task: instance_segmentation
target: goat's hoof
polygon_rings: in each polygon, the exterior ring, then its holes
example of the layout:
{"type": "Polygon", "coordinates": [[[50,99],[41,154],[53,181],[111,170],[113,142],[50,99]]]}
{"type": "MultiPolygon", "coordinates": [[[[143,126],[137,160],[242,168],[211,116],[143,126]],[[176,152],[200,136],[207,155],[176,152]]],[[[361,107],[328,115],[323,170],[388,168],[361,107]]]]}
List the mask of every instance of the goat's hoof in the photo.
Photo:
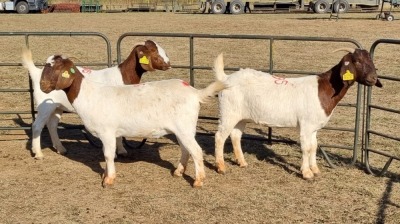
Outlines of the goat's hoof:
{"type": "Polygon", "coordinates": [[[113,186],[114,182],[114,179],[110,177],[105,177],[102,182],[102,183],[103,188],[105,188],[113,186]]]}
{"type": "Polygon", "coordinates": [[[318,167],[316,166],[314,167],[312,167],[310,168],[315,177],[319,177],[321,174],[321,173],[318,167]]]}
{"type": "Polygon", "coordinates": [[[225,165],[217,164],[216,163],[216,168],[218,169],[216,169],[219,174],[225,174],[226,173],[226,169],[225,165]]]}
{"type": "Polygon", "coordinates": [[[203,185],[203,181],[197,180],[195,180],[193,184],[193,187],[196,188],[201,188],[203,185]]]}
{"type": "Polygon", "coordinates": [[[313,172],[309,169],[308,170],[304,170],[302,171],[303,179],[308,180],[313,180],[314,176],[313,172]]]}
{"type": "Polygon", "coordinates": [[[126,149],[124,148],[118,148],[117,151],[117,156],[127,157],[128,155],[128,153],[126,149]]]}
{"type": "Polygon", "coordinates": [[[43,154],[42,156],[37,156],[35,155],[34,159],[39,160],[43,160],[44,158],[43,154]]]}
{"type": "Polygon", "coordinates": [[[181,169],[177,168],[173,173],[173,176],[176,177],[182,177],[184,172],[185,172],[185,169],[181,169]]]}
{"type": "Polygon", "coordinates": [[[43,153],[39,152],[41,153],[35,153],[34,159],[35,158],[37,160],[43,160],[44,158],[44,157],[43,153]]]}
{"type": "Polygon", "coordinates": [[[58,154],[63,155],[65,155],[67,152],[67,150],[62,146],[57,147],[53,146],[56,150],[58,154]]]}
{"type": "Polygon", "coordinates": [[[240,164],[239,162],[239,167],[244,168],[248,166],[248,163],[246,162],[241,162],[240,164]]]}
{"type": "Polygon", "coordinates": [[[57,153],[61,155],[63,155],[67,154],[67,151],[66,150],[62,151],[61,150],[57,150],[57,153]]]}
{"type": "Polygon", "coordinates": [[[219,174],[226,174],[226,170],[224,169],[222,169],[218,168],[217,171],[219,174]]]}

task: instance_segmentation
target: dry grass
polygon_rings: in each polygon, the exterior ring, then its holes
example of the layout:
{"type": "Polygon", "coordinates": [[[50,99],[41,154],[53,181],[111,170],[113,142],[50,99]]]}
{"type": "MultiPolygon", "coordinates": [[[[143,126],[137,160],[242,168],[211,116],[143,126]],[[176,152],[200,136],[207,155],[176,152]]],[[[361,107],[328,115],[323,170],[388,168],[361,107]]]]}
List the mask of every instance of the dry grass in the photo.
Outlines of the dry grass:
{"type": "MultiPolygon", "coordinates": [[[[179,158],[179,149],[173,137],[150,139],[142,149],[129,151],[129,158],[117,158],[116,165],[118,178],[114,187],[110,189],[102,189],[100,183],[104,165],[102,150],[92,147],[78,130],[60,130],[60,135],[69,152],[66,156],[60,156],[51,149],[48,134],[44,134],[43,143],[45,159],[41,161],[34,160],[30,153],[30,132],[2,130],[0,134],[0,219],[2,223],[277,223],[397,223],[400,218],[399,169],[398,160],[390,168],[391,176],[379,178],[366,174],[359,153],[357,166],[347,166],[352,152],[329,149],[338,168],[332,170],[322,158],[318,159],[324,176],[314,181],[308,182],[301,179],[299,171],[301,156],[299,146],[280,143],[270,145],[263,141],[244,140],[243,146],[249,167],[242,169],[234,165],[230,143],[226,147],[226,158],[229,171],[225,176],[214,172],[213,137],[201,135],[197,138],[204,151],[207,179],[203,189],[192,189],[189,185],[193,182],[194,170],[191,162],[185,178],[173,178],[170,174],[179,158]]],[[[116,42],[121,34],[129,32],[274,35],[283,36],[326,37],[352,38],[368,49],[374,41],[380,38],[398,38],[398,21],[388,22],[375,20],[375,14],[367,13],[342,15],[339,21],[329,20],[329,15],[304,14],[210,15],[177,14],[167,13],[80,14],[33,14],[27,15],[3,14],[0,29],[4,32],[40,32],[99,32],[108,37],[112,47],[112,59],[116,60],[116,42]]],[[[226,67],[248,67],[268,69],[268,43],[262,41],[207,39],[195,40],[195,64],[202,66],[211,66],[216,55],[224,51],[226,67]]],[[[274,45],[275,69],[321,72],[328,69],[341,58],[342,53],[329,53],[344,44],[277,41],[274,45]]],[[[30,45],[36,62],[41,63],[52,53],[61,53],[76,57],[85,62],[106,62],[105,43],[94,37],[39,37],[31,36],[30,45]]],[[[381,45],[374,54],[380,74],[399,77],[399,50],[397,46],[381,45]]],[[[167,51],[174,65],[187,65],[189,61],[188,50],[188,39],[149,37],[160,43],[167,51]]],[[[29,88],[26,70],[19,67],[3,66],[0,70],[1,88],[29,88]]],[[[25,43],[23,37],[0,37],[0,62],[19,63],[21,48],[25,43]]],[[[374,89],[373,102],[399,110],[398,83],[384,80],[385,89],[374,89]]],[[[29,110],[29,93],[1,93],[0,111],[19,110],[29,110]]],[[[378,130],[395,135],[399,133],[399,117],[377,112],[372,125],[378,130]]],[[[353,127],[354,109],[338,108],[328,125],[353,127]]],[[[327,144],[339,143],[351,144],[353,136],[347,133],[324,131],[319,134],[320,143],[327,144]]],[[[188,71],[184,69],[171,69],[170,71],[145,74],[144,81],[176,77],[188,80],[188,71]]],[[[29,126],[32,121],[29,115],[12,115],[0,116],[0,126],[29,126]]],[[[195,70],[196,87],[201,87],[212,81],[212,72],[195,70]]],[[[372,139],[376,147],[398,154],[398,142],[372,139]]],[[[297,140],[299,136],[295,130],[283,129],[274,129],[274,138],[297,140]]],[[[144,37],[130,37],[122,42],[122,57],[126,56],[134,44],[144,37]]],[[[266,134],[266,128],[258,125],[249,125],[246,134],[258,136],[266,134]]],[[[199,131],[213,132],[216,127],[215,122],[201,120],[199,124],[199,131]]],[[[202,115],[217,116],[216,102],[203,106],[202,115]]],[[[77,115],[69,114],[63,117],[63,123],[81,124],[77,115]]],[[[342,102],[354,102],[356,87],[345,98],[342,102]]],[[[377,167],[386,162],[384,158],[373,156],[372,160],[377,167]]]]}

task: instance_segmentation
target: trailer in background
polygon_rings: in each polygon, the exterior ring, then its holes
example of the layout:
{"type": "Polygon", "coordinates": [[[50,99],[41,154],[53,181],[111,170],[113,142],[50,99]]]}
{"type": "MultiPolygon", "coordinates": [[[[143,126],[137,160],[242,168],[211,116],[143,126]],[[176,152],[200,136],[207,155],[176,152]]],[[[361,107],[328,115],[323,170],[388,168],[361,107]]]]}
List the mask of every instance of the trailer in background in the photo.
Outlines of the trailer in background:
{"type": "Polygon", "coordinates": [[[26,14],[30,12],[36,11],[36,12],[40,11],[45,10],[48,8],[48,4],[47,0],[10,0],[4,1],[0,0],[0,11],[16,12],[20,14],[26,14]]]}
{"type": "Polygon", "coordinates": [[[320,13],[335,12],[344,13],[350,10],[357,10],[362,11],[373,10],[377,10],[382,0],[200,0],[201,3],[199,11],[202,13],[225,14],[223,13],[238,14],[255,11],[278,11],[282,10],[295,11],[312,11],[316,13],[320,13]]]}

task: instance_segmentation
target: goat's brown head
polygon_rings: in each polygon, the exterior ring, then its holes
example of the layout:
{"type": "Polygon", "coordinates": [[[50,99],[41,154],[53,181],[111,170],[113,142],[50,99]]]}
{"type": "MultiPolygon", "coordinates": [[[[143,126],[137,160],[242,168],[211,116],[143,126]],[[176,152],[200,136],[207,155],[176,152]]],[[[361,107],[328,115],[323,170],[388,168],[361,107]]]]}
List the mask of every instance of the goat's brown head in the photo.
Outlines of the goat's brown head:
{"type": "Polygon", "coordinates": [[[350,52],[342,58],[341,63],[340,74],[343,81],[348,81],[351,85],[355,81],[361,84],[368,86],[372,86],[383,87],[378,77],[375,66],[368,51],[360,49],[354,49],[342,48],[335,51],[346,50],[344,51],[350,52]]]}
{"type": "Polygon", "coordinates": [[[151,40],[147,40],[143,44],[138,46],[137,48],[137,52],[139,60],[139,62],[144,70],[148,71],[161,70],[165,71],[166,70],[170,68],[171,68],[170,61],[164,49],[159,45],[155,42],[151,40]]]}
{"type": "Polygon", "coordinates": [[[42,72],[40,83],[40,87],[43,92],[48,93],[54,90],[58,90],[65,89],[70,87],[76,75],[80,73],[71,60],[67,58],[63,58],[62,56],[54,56],[51,64],[47,62],[42,72]]]}

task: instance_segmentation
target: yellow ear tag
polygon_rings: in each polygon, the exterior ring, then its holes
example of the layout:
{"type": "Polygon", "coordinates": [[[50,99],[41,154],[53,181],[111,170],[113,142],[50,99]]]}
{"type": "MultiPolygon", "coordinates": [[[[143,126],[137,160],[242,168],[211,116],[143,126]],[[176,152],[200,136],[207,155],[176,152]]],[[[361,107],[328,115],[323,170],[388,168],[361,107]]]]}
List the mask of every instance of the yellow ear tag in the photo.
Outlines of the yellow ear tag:
{"type": "Polygon", "coordinates": [[[347,71],[343,74],[343,80],[345,81],[354,80],[354,77],[353,72],[352,74],[349,70],[345,70],[347,71]]]}
{"type": "Polygon", "coordinates": [[[147,64],[145,65],[149,64],[149,61],[147,57],[145,56],[144,56],[140,58],[139,61],[141,64],[147,64]]]}
{"type": "Polygon", "coordinates": [[[68,71],[64,71],[66,72],[62,73],[62,77],[65,78],[70,78],[70,73],[69,75],[68,71]]]}

